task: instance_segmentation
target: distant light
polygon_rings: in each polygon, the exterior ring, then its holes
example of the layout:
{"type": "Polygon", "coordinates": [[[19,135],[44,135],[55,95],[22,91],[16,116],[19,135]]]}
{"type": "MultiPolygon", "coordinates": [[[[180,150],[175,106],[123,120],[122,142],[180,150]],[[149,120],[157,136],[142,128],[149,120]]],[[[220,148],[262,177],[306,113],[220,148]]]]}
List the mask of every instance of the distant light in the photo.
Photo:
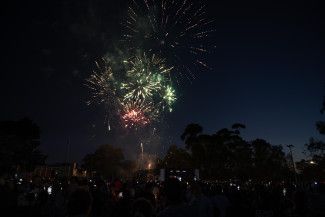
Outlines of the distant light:
{"type": "Polygon", "coordinates": [[[315,180],[314,184],[317,185],[318,184],[315,180]]]}
{"type": "Polygon", "coordinates": [[[47,190],[48,194],[51,195],[52,193],[52,186],[49,186],[47,190]]]}
{"type": "Polygon", "coordinates": [[[282,190],[283,196],[286,196],[287,190],[286,192],[286,188],[283,188],[283,192],[282,190]]]}
{"type": "Polygon", "coordinates": [[[181,177],[177,177],[179,181],[182,181],[182,178],[181,177]]]}
{"type": "Polygon", "coordinates": [[[312,159],[309,163],[314,165],[315,164],[317,163],[314,161],[312,159]]]}
{"type": "Polygon", "coordinates": [[[237,190],[239,191],[240,190],[240,186],[237,186],[237,190]]]}
{"type": "Polygon", "coordinates": [[[22,180],[24,179],[19,179],[20,182],[24,181],[22,180]]]}

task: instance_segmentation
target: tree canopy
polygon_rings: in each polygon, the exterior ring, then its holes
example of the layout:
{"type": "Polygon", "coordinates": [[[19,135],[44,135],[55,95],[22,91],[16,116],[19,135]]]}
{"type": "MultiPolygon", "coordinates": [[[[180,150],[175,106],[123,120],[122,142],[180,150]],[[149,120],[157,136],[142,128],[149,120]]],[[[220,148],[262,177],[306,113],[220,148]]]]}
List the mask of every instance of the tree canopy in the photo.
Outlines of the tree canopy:
{"type": "MultiPolygon", "coordinates": [[[[305,146],[309,154],[309,157],[311,157],[311,161],[307,161],[303,160],[299,162],[299,165],[300,169],[305,176],[306,177],[313,177],[319,179],[325,179],[325,143],[323,140],[312,138],[310,138],[309,142],[305,146]]],[[[315,124],[318,132],[323,136],[325,135],[325,121],[319,121],[315,124]]],[[[320,113],[324,114],[325,110],[325,96],[324,98],[322,106],[320,113]]]]}
{"type": "Polygon", "coordinates": [[[193,167],[193,164],[191,155],[184,149],[180,148],[175,145],[171,145],[173,146],[170,146],[167,152],[167,153],[162,161],[162,167],[169,168],[175,168],[188,169],[193,167]]]}
{"type": "Polygon", "coordinates": [[[39,148],[40,144],[40,130],[38,126],[31,119],[25,118],[18,121],[4,121],[0,122],[0,170],[3,172],[10,172],[18,170],[25,171],[32,171],[36,165],[41,165],[45,163],[46,156],[41,152],[39,148]]]}
{"type": "Polygon", "coordinates": [[[114,177],[118,176],[122,172],[123,166],[124,165],[125,165],[124,159],[124,155],[122,149],[118,148],[116,148],[112,145],[106,144],[107,145],[102,145],[98,147],[98,148],[94,153],[86,155],[83,160],[84,164],[84,167],[90,171],[94,171],[105,177],[114,177]]]}
{"type": "Polygon", "coordinates": [[[281,146],[275,146],[268,143],[265,140],[257,139],[251,142],[244,140],[241,136],[241,130],[247,127],[243,124],[237,123],[232,125],[231,128],[224,128],[211,135],[206,134],[202,134],[203,128],[198,124],[194,124],[192,123],[187,126],[180,138],[185,142],[186,148],[191,155],[195,167],[200,169],[201,172],[205,177],[221,179],[230,179],[228,178],[243,179],[254,178],[257,180],[271,180],[284,178],[289,172],[286,160],[286,156],[281,146]]]}

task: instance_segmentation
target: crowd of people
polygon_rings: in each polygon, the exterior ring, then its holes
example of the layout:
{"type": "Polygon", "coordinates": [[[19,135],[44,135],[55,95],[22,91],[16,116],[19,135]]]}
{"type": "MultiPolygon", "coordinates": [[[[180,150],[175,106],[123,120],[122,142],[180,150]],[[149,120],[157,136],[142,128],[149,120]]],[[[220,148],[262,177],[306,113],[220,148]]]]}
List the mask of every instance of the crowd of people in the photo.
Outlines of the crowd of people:
{"type": "Polygon", "coordinates": [[[225,182],[224,183],[195,181],[189,182],[175,178],[169,178],[163,182],[153,181],[140,182],[135,180],[129,181],[123,181],[116,179],[112,181],[105,181],[99,178],[89,179],[80,179],[73,177],[68,180],[44,180],[39,177],[35,177],[29,180],[0,178],[0,193],[2,209],[1,216],[66,217],[181,217],[240,217],[244,216],[259,217],[318,217],[325,216],[325,197],[324,186],[320,183],[314,183],[310,185],[299,186],[277,183],[250,184],[225,182]]]}

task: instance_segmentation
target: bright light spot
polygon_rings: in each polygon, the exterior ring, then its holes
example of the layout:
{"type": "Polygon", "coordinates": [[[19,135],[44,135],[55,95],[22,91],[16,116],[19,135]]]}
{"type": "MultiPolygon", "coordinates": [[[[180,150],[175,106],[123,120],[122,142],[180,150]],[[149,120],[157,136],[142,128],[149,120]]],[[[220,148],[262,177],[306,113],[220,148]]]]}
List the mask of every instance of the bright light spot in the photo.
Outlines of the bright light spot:
{"type": "Polygon", "coordinates": [[[51,195],[52,193],[52,186],[49,186],[47,190],[48,194],[51,195]]]}
{"type": "Polygon", "coordinates": [[[283,196],[286,196],[287,191],[286,188],[283,188],[283,192],[282,190],[283,196]]]}

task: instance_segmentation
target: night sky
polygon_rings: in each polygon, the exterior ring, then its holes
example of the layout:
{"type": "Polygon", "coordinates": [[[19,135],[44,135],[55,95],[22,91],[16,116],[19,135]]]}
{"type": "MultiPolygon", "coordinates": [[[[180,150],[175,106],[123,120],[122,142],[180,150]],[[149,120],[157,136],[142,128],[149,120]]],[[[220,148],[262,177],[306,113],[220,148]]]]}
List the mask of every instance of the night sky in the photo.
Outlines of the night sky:
{"type": "MultiPolygon", "coordinates": [[[[202,125],[206,133],[211,133],[237,122],[245,124],[247,128],[242,132],[245,139],[263,138],[274,144],[293,144],[296,160],[302,157],[303,146],[311,136],[318,137],[314,124],[323,118],[319,112],[324,94],[325,74],[325,15],[319,1],[277,1],[209,0],[208,5],[208,16],[215,20],[214,27],[216,31],[209,43],[215,47],[209,59],[210,70],[195,71],[196,79],[180,86],[180,97],[172,114],[167,117],[164,123],[165,146],[172,144],[182,145],[180,135],[187,124],[194,122],[202,125]]],[[[15,2],[5,5],[2,20],[2,66],[0,81],[1,97],[0,120],[16,120],[28,116],[41,127],[41,148],[49,155],[48,162],[65,161],[67,141],[71,144],[71,159],[80,161],[85,154],[95,150],[98,145],[108,143],[120,146],[119,138],[108,133],[104,124],[104,108],[85,105],[89,94],[84,82],[95,67],[94,61],[113,48],[120,35],[120,23],[126,11],[126,0],[97,0],[92,1],[68,0],[34,1],[15,2]]]]}

